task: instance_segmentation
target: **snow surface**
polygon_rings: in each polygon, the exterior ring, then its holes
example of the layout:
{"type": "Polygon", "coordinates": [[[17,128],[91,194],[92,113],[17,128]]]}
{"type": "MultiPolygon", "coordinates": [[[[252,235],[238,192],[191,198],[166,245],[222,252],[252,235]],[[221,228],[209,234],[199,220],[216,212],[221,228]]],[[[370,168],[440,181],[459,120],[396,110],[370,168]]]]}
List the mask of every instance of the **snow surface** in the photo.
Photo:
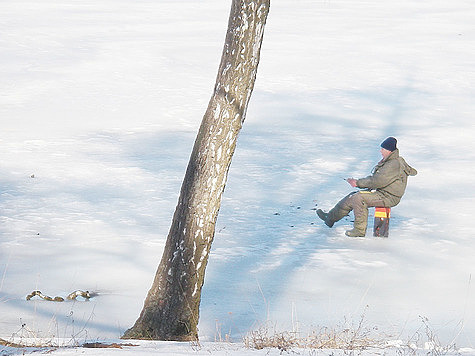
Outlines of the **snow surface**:
{"type": "MultiPolygon", "coordinates": [[[[475,272],[475,243],[471,213],[475,196],[472,182],[475,175],[474,120],[475,7],[472,0],[437,1],[385,0],[272,0],[255,89],[235,154],[221,208],[203,290],[199,328],[201,340],[211,342],[202,352],[178,343],[144,343],[129,352],[176,354],[244,354],[239,344],[221,345],[211,341],[229,338],[237,343],[250,330],[268,321],[277,330],[299,330],[303,334],[325,326],[354,325],[364,316],[365,324],[395,340],[408,340],[421,330],[421,317],[428,319],[432,330],[443,343],[475,349],[475,298],[472,277],[475,272]],[[410,179],[405,199],[392,212],[390,238],[347,239],[343,232],[351,226],[350,217],[329,229],[314,216],[316,206],[327,210],[352,189],[341,178],[366,176],[379,158],[379,143],[389,135],[397,136],[401,153],[420,173],[410,179]]],[[[116,340],[137,319],[161,256],[196,132],[211,95],[222,50],[231,1],[213,0],[96,0],[0,1],[0,150],[0,337],[66,338],[73,341],[116,340]],[[78,288],[98,293],[92,300],[58,303],[24,298],[35,289],[52,296],[65,296],[78,288]]],[[[112,352],[66,349],[53,354],[112,352]]],[[[0,353],[14,352],[0,347],[0,353]]]]}

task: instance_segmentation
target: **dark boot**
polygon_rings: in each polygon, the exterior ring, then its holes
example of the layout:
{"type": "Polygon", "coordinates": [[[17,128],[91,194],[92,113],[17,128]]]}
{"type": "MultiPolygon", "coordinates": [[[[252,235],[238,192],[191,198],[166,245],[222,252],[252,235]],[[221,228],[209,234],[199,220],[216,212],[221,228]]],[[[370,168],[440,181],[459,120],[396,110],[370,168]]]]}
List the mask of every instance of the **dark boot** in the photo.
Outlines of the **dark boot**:
{"type": "Polygon", "coordinates": [[[329,214],[324,212],[323,210],[319,209],[318,208],[316,212],[318,216],[318,217],[325,222],[326,225],[331,228],[334,224],[334,221],[330,219],[329,214]]]}

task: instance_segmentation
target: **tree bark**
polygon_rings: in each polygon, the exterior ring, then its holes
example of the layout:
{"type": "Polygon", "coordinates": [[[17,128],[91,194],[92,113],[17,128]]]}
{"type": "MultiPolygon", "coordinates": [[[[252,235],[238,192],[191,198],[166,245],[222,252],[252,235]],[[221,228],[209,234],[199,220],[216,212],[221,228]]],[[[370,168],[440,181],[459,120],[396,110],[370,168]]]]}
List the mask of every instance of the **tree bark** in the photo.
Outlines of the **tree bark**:
{"type": "Polygon", "coordinates": [[[233,0],[225,42],[214,91],[198,132],[185,176],[162,258],[140,315],[134,326],[125,332],[123,338],[189,341],[198,339],[198,330],[199,308],[206,267],[215,231],[215,226],[228,173],[239,132],[245,119],[248,104],[254,86],[265,25],[271,0],[233,0]]]}

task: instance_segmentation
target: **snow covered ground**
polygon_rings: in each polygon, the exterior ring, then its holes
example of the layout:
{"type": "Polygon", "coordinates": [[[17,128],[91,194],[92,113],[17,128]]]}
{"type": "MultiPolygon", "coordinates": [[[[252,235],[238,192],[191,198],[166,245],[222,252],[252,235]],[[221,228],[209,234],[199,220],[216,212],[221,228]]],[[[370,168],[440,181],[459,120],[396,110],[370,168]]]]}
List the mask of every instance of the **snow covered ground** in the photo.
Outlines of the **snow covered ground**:
{"type": "MultiPolygon", "coordinates": [[[[302,334],[325,327],[353,327],[364,317],[365,326],[387,336],[388,340],[407,340],[423,332],[421,319],[427,318],[431,330],[444,343],[475,349],[475,293],[472,278],[475,273],[473,219],[475,156],[473,148],[475,80],[475,8],[472,0],[437,1],[385,0],[272,0],[255,89],[230,171],[203,290],[199,328],[201,341],[240,340],[250,330],[266,322],[279,330],[299,330],[302,334]],[[392,212],[390,238],[349,239],[343,234],[351,225],[350,217],[330,229],[317,220],[314,208],[328,209],[352,189],[342,178],[366,176],[379,158],[379,143],[390,134],[398,138],[401,153],[420,173],[410,179],[405,199],[392,212]]],[[[159,261],[197,129],[211,95],[222,50],[231,1],[213,0],[64,0],[0,1],[0,338],[28,337],[82,341],[116,340],[138,317],[159,261]],[[92,300],[58,303],[24,298],[34,290],[62,297],[79,288],[99,293],[92,300]]],[[[242,347],[210,343],[200,350],[174,343],[143,343],[129,352],[176,354],[244,354],[242,347]]],[[[86,351],[71,349],[54,352],[59,355],[86,351]]]]}

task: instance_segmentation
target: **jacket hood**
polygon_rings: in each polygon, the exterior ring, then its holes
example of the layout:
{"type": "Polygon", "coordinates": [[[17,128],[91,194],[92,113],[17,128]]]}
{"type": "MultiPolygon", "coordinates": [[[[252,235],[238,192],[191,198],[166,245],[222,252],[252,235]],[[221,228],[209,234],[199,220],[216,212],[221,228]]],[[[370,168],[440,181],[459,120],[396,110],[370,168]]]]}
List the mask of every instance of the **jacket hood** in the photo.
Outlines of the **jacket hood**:
{"type": "Polygon", "coordinates": [[[399,150],[397,149],[388,157],[388,161],[390,159],[398,159],[400,163],[401,170],[407,175],[410,176],[414,176],[417,174],[417,170],[410,166],[403,158],[399,156],[399,150]]]}

